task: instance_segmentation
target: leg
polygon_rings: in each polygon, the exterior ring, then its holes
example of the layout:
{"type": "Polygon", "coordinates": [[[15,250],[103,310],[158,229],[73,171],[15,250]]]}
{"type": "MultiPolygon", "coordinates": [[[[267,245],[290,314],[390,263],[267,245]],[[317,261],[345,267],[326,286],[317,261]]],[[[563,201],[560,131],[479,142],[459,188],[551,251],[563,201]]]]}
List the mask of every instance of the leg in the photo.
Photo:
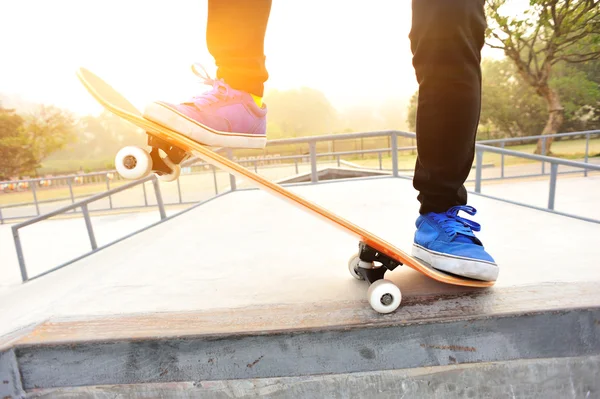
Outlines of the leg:
{"type": "Polygon", "coordinates": [[[461,210],[473,215],[477,212],[474,208],[467,206],[467,195],[464,184],[472,165],[481,104],[481,73],[480,64],[486,26],[483,0],[413,0],[413,24],[410,35],[414,66],[419,87],[416,130],[418,153],[413,184],[419,192],[420,214],[417,220],[413,254],[433,267],[460,276],[483,280],[496,280],[498,273],[498,268],[494,260],[486,251],[474,232],[480,230],[479,224],[457,215],[461,210]]]}
{"type": "Polygon", "coordinates": [[[172,104],[161,101],[153,102],[146,107],[144,117],[189,137],[198,142],[209,146],[235,148],[263,148],[266,144],[266,118],[267,108],[262,102],[264,84],[269,76],[265,67],[264,39],[271,8],[271,0],[209,0],[206,38],[207,46],[217,65],[217,79],[211,79],[202,68],[195,68],[196,73],[213,89],[180,104],[172,104]]]}
{"type": "Polygon", "coordinates": [[[414,66],[419,87],[419,94],[416,125],[418,156],[415,168],[414,186],[419,192],[418,198],[421,204],[421,213],[446,211],[449,207],[467,204],[467,194],[463,184],[469,173],[474,157],[474,145],[480,113],[481,85],[480,53],[483,46],[486,23],[483,0],[413,0],[413,23],[410,35],[414,66]]]}
{"type": "Polygon", "coordinates": [[[271,0],[231,0],[227,1],[217,0],[208,0],[208,17],[206,37],[208,49],[214,58],[218,68],[217,77],[225,80],[232,88],[253,94],[259,97],[263,96],[264,84],[269,77],[265,66],[264,41],[268,20],[271,8],[271,0]]]}

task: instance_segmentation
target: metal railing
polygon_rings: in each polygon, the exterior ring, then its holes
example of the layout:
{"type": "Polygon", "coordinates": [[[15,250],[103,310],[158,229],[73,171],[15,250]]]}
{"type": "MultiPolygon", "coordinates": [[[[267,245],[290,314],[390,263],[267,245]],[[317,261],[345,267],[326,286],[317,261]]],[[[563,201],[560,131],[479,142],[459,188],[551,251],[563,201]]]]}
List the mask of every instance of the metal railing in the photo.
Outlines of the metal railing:
{"type": "MultiPolygon", "coordinates": [[[[167,217],[158,179],[153,175],[144,179],[138,180],[76,202],[72,196],[73,203],[18,224],[11,226],[23,282],[31,280],[59,269],[73,262],[175,216],[167,217]],[[76,258],[33,277],[28,277],[19,231],[22,228],[58,215],[78,210],[83,215],[90,243],[91,250],[76,258]],[[145,188],[144,184],[151,181],[153,185],[156,198],[156,205],[149,205],[145,192],[145,207],[152,206],[159,207],[160,221],[103,246],[99,248],[96,242],[90,214],[89,204],[112,196],[116,194],[140,185],[145,188]]],[[[600,165],[589,164],[589,143],[591,135],[600,135],[600,130],[560,134],[551,136],[537,136],[511,139],[489,140],[477,143],[475,147],[475,178],[471,181],[475,182],[475,193],[498,200],[531,208],[550,212],[599,224],[600,220],[555,211],[556,189],[559,165],[578,169],[577,173],[583,173],[587,177],[589,171],[600,172],[600,165]],[[509,156],[550,164],[550,180],[547,207],[543,208],[527,204],[482,194],[482,182],[486,180],[482,175],[483,166],[483,156],[485,152],[500,154],[502,158],[502,177],[504,178],[504,157],[509,156]],[[579,162],[541,155],[532,154],[506,149],[505,144],[509,142],[572,136],[581,135],[586,136],[586,145],[584,162],[579,162]],[[494,148],[494,144],[501,146],[494,148]]],[[[298,174],[298,163],[310,163],[310,184],[319,183],[318,166],[318,158],[328,157],[337,160],[338,166],[343,155],[378,154],[379,168],[383,170],[382,165],[383,154],[389,154],[391,161],[390,177],[412,178],[410,174],[400,175],[398,154],[402,152],[416,150],[415,146],[398,147],[398,138],[416,139],[414,133],[391,130],[375,132],[342,134],[276,140],[269,141],[268,146],[296,144],[308,144],[307,154],[271,157],[270,161],[294,163],[298,174]],[[375,137],[388,136],[390,147],[355,151],[345,151],[317,153],[317,143],[325,141],[375,137]]],[[[234,175],[229,175],[229,190],[220,194],[218,193],[216,176],[213,181],[215,188],[215,195],[206,201],[239,189],[234,175]]],[[[259,157],[252,160],[238,160],[239,163],[258,170],[258,166],[262,161],[259,157]]],[[[185,212],[206,202],[191,202],[195,205],[178,213],[185,212]]],[[[184,204],[181,199],[181,188],[177,179],[178,191],[180,204],[184,204]]],[[[544,168],[540,174],[513,177],[541,176],[545,174],[544,168]]],[[[197,164],[199,160],[192,160],[187,165],[197,164]]],[[[232,159],[233,153],[229,150],[226,155],[232,159]]],[[[212,165],[213,173],[217,173],[212,165]]]]}
{"type": "Polygon", "coordinates": [[[127,183],[121,186],[93,196],[69,205],[60,208],[17,224],[13,224],[11,228],[21,274],[22,281],[25,282],[42,276],[62,268],[76,261],[92,254],[158,224],[200,205],[229,192],[229,191],[214,196],[204,201],[196,202],[194,206],[179,212],[174,215],[167,217],[165,206],[162,196],[159,182],[156,176],[153,174],[145,178],[127,183]],[[23,248],[19,232],[23,228],[65,213],[75,210],[76,208],[80,208],[84,219],[91,250],[88,251],[77,257],[37,275],[31,277],[27,270],[23,248]],[[156,202],[155,206],[158,210],[160,219],[155,223],[133,232],[99,247],[97,243],[92,222],[90,215],[89,204],[106,198],[116,194],[130,189],[139,185],[143,185],[149,181],[153,185],[156,202]]]}
{"type": "MultiPolygon", "coordinates": [[[[600,224],[600,220],[558,211],[555,210],[556,190],[557,178],[559,174],[583,173],[586,178],[590,171],[600,172],[600,165],[589,164],[589,151],[591,136],[600,136],[600,130],[586,131],[554,134],[480,141],[476,143],[475,178],[466,181],[475,183],[475,193],[481,195],[482,182],[489,180],[498,180],[499,178],[486,178],[482,177],[483,163],[483,154],[487,152],[501,154],[501,179],[521,179],[548,175],[545,171],[545,165],[550,164],[550,179],[547,208],[543,208],[528,204],[499,197],[484,195],[486,197],[538,210],[547,211],[569,217],[600,224]],[[523,142],[542,139],[542,153],[546,153],[548,139],[570,137],[585,136],[584,162],[579,162],[541,155],[532,154],[506,149],[506,143],[523,142]],[[532,174],[505,176],[505,156],[508,156],[541,162],[541,173],[532,174]],[[558,166],[566,166],[578,169],[575,171],[558,172],[558,166]],[[492,147],[495,143],[498,147],[492,147]]],[[[380,169],[382,169],[381,154],[390,153],[392,166],[391,175],[399,178],[398,157],[399,152],[416,150],[416,146],[398,147],[398,137],[416,139],[416,133],[391,130],[386,131],[332,135],[275,140],[270,141],[268,145],[297,144],[304,143],[308,145],[311,168],[311,183],[318,183],[317,164],[317,157],[337,157],[339,166],[339,155],[346,155],[368,153],[378,153],[380,169]],[[377,137],[379,136],[390,136],[390,148],[373,149],[369,150],[316,154],[316,143],[320,141],[340,140],[358,138],[377,137]]],[[[413,177],[409,174],[403,177],[413,177]]]]}
{"type": "MultiPolygon", "coordinates": [[[[104,183],[107,189],[101,193],[112,191],[111,182],[122,180],[115,170],[78,175],[68,175],[42,178],[18,180],[0,183],[4,185],[25,185],[32,195],[34,201],[0,205],[0,224],[13,221],[19,221],[45,214],[41,209],[42,205],[65,202],[69,202],[73,205],[86,198],[91,198],[95,193],[76,195],[74,188],[79,185],[104,183]],[[38,194],[39,187],[42,182],[58,182],[69,188],[69,197],[57,197],[45,200],[40,200],[38,194]],[[21,212],[15,216],[8,216],[6,210],[20,208],[21,212]],[[33,213],[27,212],[27,208],[33,208],[33,213]]],[[[98,213],[104,213],[108,211],[136,210],[155,207],[149,203],[146,186],[142,184],[143,204],[131,206],[116,205],[112,194],[104,197],[109,202],[107,206],[88,210],[91,214],[98,213]]],[[[195,158],[184,163],[181,167],[207,167],[210,171],[194,173],[194,174],[211,173],[213,177],[213,189],[216,195],[220,192],[217,177],[218,170],[213,166],[195,158]]],[[[184,201],[180,179],[174,181],[177,191],[177,200],[164,203],[166,205],[193,205],[198,201],[184,201]]],[[[75,206],[69,214],[82,214],[80,207],[75,206]]],[[[121,192],[118,189],[115,193],[121,192]]],[[[55,185],[51,183],[50,187],[55,185]]]]}
{"type": "MultiPolygon", "coordinates": [[[[387,171],[396,176],[402,171],[397,166],[397,161],[392,150],[395,147],[399,153],[416,151],[416,146],[408,146],[398,147],[398,137],[415,140],[415,133],[391,131],[343,134],[274,140],[268,142],[268,147],[275,147],[279,145],[293,145],[304,144],[308,145],[307,153],[300,155],[275,156],[271,155],[254,157],[249,160],[238,159],[237,162],[249,168],[253,168],[255,172],[266,163],[293,164],[295,168],[295,173],[299,174],[299,165],[311,164],[311,182],[319,181],[316,175],[316,163],[319,159],[330,158],[340,166],[343,157],[352,156],[378,155],[378,169],[387,171]],[[377,137],[389,137],[389,147],[347,151],[317,152],[317,144],[328,141],[335,142],[347,140],[361,140],[377,137]],[[384,156],[392,156],[392,167],[387,169],[383,167],[384,156]]],[[[111,189],[111,182],[122,180],[115,170],[108,171],[77,175],[61,176],[1,182],[0,185],[25,185],[32,195],[33,202],[7,204],[0,206],[0,224],[12,221],[22,220],[45,213],[39,208],[44,205],[69,201],[72,205],[79,199],[88,197],[94,194],[75,195],[74,187],[79,184],[104,183],[107,191],[111,189]],[[51,182],[52,188],[60,185],[68,187],[69,195],[65,197],[42,200],[38,198],[39,185],[44,182],[51,182]]],[[[505,148],[507,144],[520,143],[542,139],[542,155],[546,154],[547,140],[577,136],[585,137],[584,164],[589,162],[589,145],[591,136],[600,136],[600,130],[568,133],[563,133],[547,136],[532,136],[478,141],[477,144],[505,148]]],[[[542,163],[540,173],[509,176],[506,173],[505,157],[508,153],[501,153],[499,177],[481,177],[481,181],[494,180],[518,179],[548,175],[546,161],[537,159],[542,163]]],[[[105,208],[90,209],[91,214],[115,210],[135,210],[151,207],[147,199],[146,187],[142,185],[144,200],[144,204],[131,207],[119,205],[113,201],[112,196],[107,197],[108,204],[105,208]]],[[[213,191],[218,195],[217,169],[197,159],[193,159],[181,166],[197,169],[209,168],[210,171],[193,172],[189,174],[213,173],[213,191]]],[[[166,202],[167,205],[191,205],[196,201],[183,201],[181,184],[179,180],[175,183],[177,188],[177,201],[166,202]]],[[[583,173],[586,177],[589,170],[585,168],[580,171],[560,171],[559,174],[583,173]]],[[[227,150],[227,155],[231,158],[233,152],[227,150]]],[[[466,183],[473,183],[476,179],[469,179],[466,183]]],[[[235,185],[235,179],[231,179],[230,185],[235,185]]],[[[76,208],[72,213],[82,213],[76,208]]],[[[403,172],[413,172],[411,168],[403,172]]]]}

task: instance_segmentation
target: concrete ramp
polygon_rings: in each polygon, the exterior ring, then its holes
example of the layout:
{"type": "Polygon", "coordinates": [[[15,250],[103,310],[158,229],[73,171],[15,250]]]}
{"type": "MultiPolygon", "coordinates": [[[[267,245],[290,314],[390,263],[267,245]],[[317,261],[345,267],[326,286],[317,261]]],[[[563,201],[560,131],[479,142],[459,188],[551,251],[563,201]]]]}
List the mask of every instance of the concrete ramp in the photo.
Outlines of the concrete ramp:
{"type": "MultiPolygon", "coordinates": [[[[404,267],[386,275],[401,287],[404,302],[394,314],[380,315],[372,310],[366,300],[367,285],[350,277],[346,261],[356,250],[356,241],[339,230],[260,190],[232,193],[106,249],[75,264],[27,284],[7,287],[0,291],[0,377],[0,395],[40,397],[178,397],[366,397],[497,397],[501,396],[566,397],[598,397],[600,386],[596,379],[600,366],[600,264],[600,226],[475,196],[468,202],[480,211],[475,218],[484,228],[479,236],[502,268],[496,287],[482,290],[440,284],[404,267]]],[[[410,250],[417,209],[416,194],[409,180],[387,178],[296,187],[295,191],[382,236],[402,248],[410,250]]]]}

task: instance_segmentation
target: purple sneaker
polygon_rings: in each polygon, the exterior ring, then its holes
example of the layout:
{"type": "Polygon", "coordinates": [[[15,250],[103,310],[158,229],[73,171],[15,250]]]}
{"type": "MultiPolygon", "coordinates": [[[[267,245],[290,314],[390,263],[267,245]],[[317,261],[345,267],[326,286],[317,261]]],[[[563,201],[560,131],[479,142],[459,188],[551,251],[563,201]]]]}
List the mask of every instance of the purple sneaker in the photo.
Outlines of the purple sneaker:
{"type": "Polygon", "coordinates": [[[144,111],[144,117],[154,122],[178,132],[204,145],[215,147],[240,148],[264,148],[266,144],[266,106],[259,107],[249,93],[233,89],[221,79],[217,80],[211,79],[206,71],[202,66],[195,64],[192,68],[195,74],[202,78],[207,85],[212,85],[212,89],[181,104],[177,105],[159,101],[149,104],[144,111]]]}

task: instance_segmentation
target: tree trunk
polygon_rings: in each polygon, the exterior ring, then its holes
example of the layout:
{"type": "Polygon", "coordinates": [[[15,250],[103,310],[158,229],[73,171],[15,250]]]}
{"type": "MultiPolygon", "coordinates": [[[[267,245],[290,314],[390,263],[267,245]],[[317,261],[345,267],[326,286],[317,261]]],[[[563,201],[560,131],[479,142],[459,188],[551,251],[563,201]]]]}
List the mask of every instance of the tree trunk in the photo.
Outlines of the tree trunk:
{"type": "MultiPolygon", "coordinates": [[[[538,88],[538,93],[545,99],[549,113],[547,122],[542,132],[542,135],[549,135],[557,133],[564,121],[564,108],[562,107],[558,93],[546,85],[542,87],[538,88]]],[[[544,147],[544,139],[539,139],[536,147],[535,154],[549,155],[552,154],[550,150],[553,138],[546,138],[544,147]]]]}

